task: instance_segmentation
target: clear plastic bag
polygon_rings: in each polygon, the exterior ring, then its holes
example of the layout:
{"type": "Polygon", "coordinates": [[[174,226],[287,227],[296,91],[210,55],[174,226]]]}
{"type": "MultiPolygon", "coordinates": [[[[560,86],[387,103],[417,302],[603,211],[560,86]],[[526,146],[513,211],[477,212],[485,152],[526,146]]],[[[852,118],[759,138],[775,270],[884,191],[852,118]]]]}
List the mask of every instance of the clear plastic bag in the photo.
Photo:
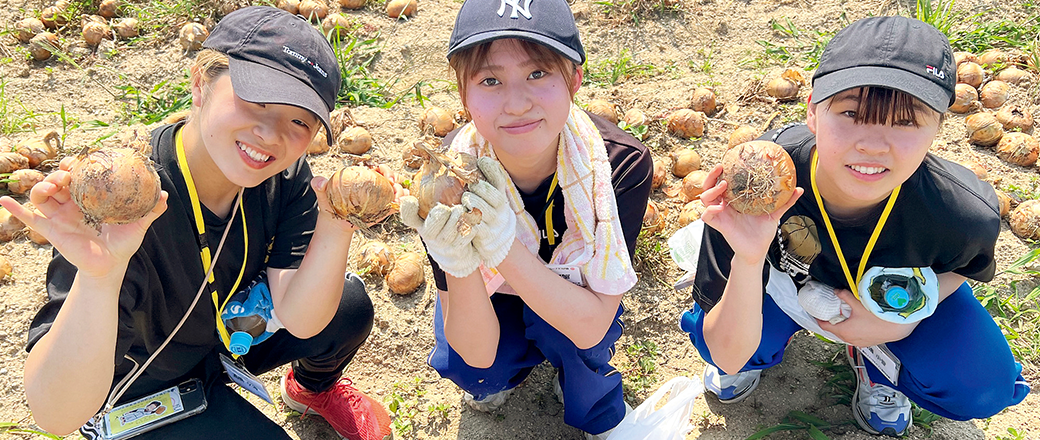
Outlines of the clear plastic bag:
{"type": "Polygon", "coordinates": [[[690,420],[695,399],[704,392],[703,382],[698,376],[691,378],[680,376],[670,380],[660,387],[657,391],[631,412],[617,425],[609,436],[607,440],[682,440],[693,427],[690,420]],[[657,409],[661,400],[667,401],[657,409]]]}

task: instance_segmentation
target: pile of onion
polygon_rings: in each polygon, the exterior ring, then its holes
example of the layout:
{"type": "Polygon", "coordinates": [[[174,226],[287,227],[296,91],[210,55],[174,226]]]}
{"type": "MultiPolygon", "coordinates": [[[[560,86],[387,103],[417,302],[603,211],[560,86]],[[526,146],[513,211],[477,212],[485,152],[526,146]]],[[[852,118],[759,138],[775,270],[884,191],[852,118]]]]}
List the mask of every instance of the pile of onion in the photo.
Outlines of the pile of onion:
{"type": "Polygon", "coordinates": [[[787,152],[780,145],[767,141],[751,141],[734,147],[725,153],[722,160],[723,172],[720,178],[728,183],[727,188],[723,196],[730,206],[739,212],[751,215],[771,214],[788,201],[793,194],[797,183],[794,164],[787,152]]]}
{"type": "Polygon", "coordinates": [[[160,181],[151,161],[141,153],[139,148],[131,144],[123,147],[93,151],[83,150],[70,171],[71,179],[69,190],[74,201],[80,208],[87,224],[99,228],[101,224],[126,224],[139,220],[154,208],[160,197],[161,189],[160,181]]]}

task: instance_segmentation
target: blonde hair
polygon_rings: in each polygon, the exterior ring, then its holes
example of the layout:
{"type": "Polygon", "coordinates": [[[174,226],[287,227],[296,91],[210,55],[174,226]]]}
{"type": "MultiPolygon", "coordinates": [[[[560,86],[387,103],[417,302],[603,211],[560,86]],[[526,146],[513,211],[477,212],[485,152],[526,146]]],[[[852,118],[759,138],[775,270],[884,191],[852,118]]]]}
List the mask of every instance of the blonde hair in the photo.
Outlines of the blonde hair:
{"type": "MultiPolygon", "coordinates": [[[[517,39],[521,48],[539,68],[558,73],[562,75],[569,87],[572,100],[576,91],[573,83],[577,75],[578,65],[557,52],[543,45],[522,39],[517,39]]],[[[491,46],[493,40],[460,51],[453,55],[449,61],[449,65],[455,72],[460,97],[465,108],[466,104],[465,88],[468,81],[472,80],[477,71],[487,64],[491,46]]]]}

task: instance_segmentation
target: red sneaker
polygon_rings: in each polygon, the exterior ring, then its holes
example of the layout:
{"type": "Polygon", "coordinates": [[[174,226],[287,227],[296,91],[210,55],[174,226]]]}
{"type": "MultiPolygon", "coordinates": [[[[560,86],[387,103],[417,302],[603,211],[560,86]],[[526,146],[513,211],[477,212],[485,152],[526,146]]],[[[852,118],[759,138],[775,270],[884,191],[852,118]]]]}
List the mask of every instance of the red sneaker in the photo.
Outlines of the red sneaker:
{"type": "Polygon", "coordinates": [[[324,418],[342,438],[353,440],[391,440],[390,418],[387,412],[380,403],[354,388],[350,379],[344,377],[326,391],[318,393],[304,389],[295,379],[291,368],[281,381],[281,396],[283,401],[289,408],[302,414],[316,414],[324,418]]]}

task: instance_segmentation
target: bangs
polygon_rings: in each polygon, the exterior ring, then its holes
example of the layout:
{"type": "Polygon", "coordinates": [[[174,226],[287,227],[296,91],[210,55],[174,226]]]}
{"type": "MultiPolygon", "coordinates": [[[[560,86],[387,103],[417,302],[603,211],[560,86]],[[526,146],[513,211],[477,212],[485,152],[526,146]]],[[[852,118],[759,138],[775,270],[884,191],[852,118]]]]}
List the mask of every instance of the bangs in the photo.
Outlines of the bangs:
{"type": "Polygon", "coordinates": [[[893,125],[901,121],[908,121],[914,126],[920,126],[918,115],[918,106],[924,106],[918,100],[908,93],[893,89],[880,87],[862,87],[859,91],[858,106],[854,120],[857,124],[880,125],[893,125]]]}
{"type": "MultiPolygon", "coordinates": [[[[480,69],[487,65],[491,46],[495,39],[460,51],[453,55],[449,61],[449,65],[455,72],[460,96],[465,104],[465,84],[472,79],[480,69]]],[[[538,68],[547,71],[561,74],[567,84],[573,84],[577,66],[574,62],[566,58],[562,55],[543,45],[522,39],[516,39],[524,53],[533,61],[538,68]]]]}

